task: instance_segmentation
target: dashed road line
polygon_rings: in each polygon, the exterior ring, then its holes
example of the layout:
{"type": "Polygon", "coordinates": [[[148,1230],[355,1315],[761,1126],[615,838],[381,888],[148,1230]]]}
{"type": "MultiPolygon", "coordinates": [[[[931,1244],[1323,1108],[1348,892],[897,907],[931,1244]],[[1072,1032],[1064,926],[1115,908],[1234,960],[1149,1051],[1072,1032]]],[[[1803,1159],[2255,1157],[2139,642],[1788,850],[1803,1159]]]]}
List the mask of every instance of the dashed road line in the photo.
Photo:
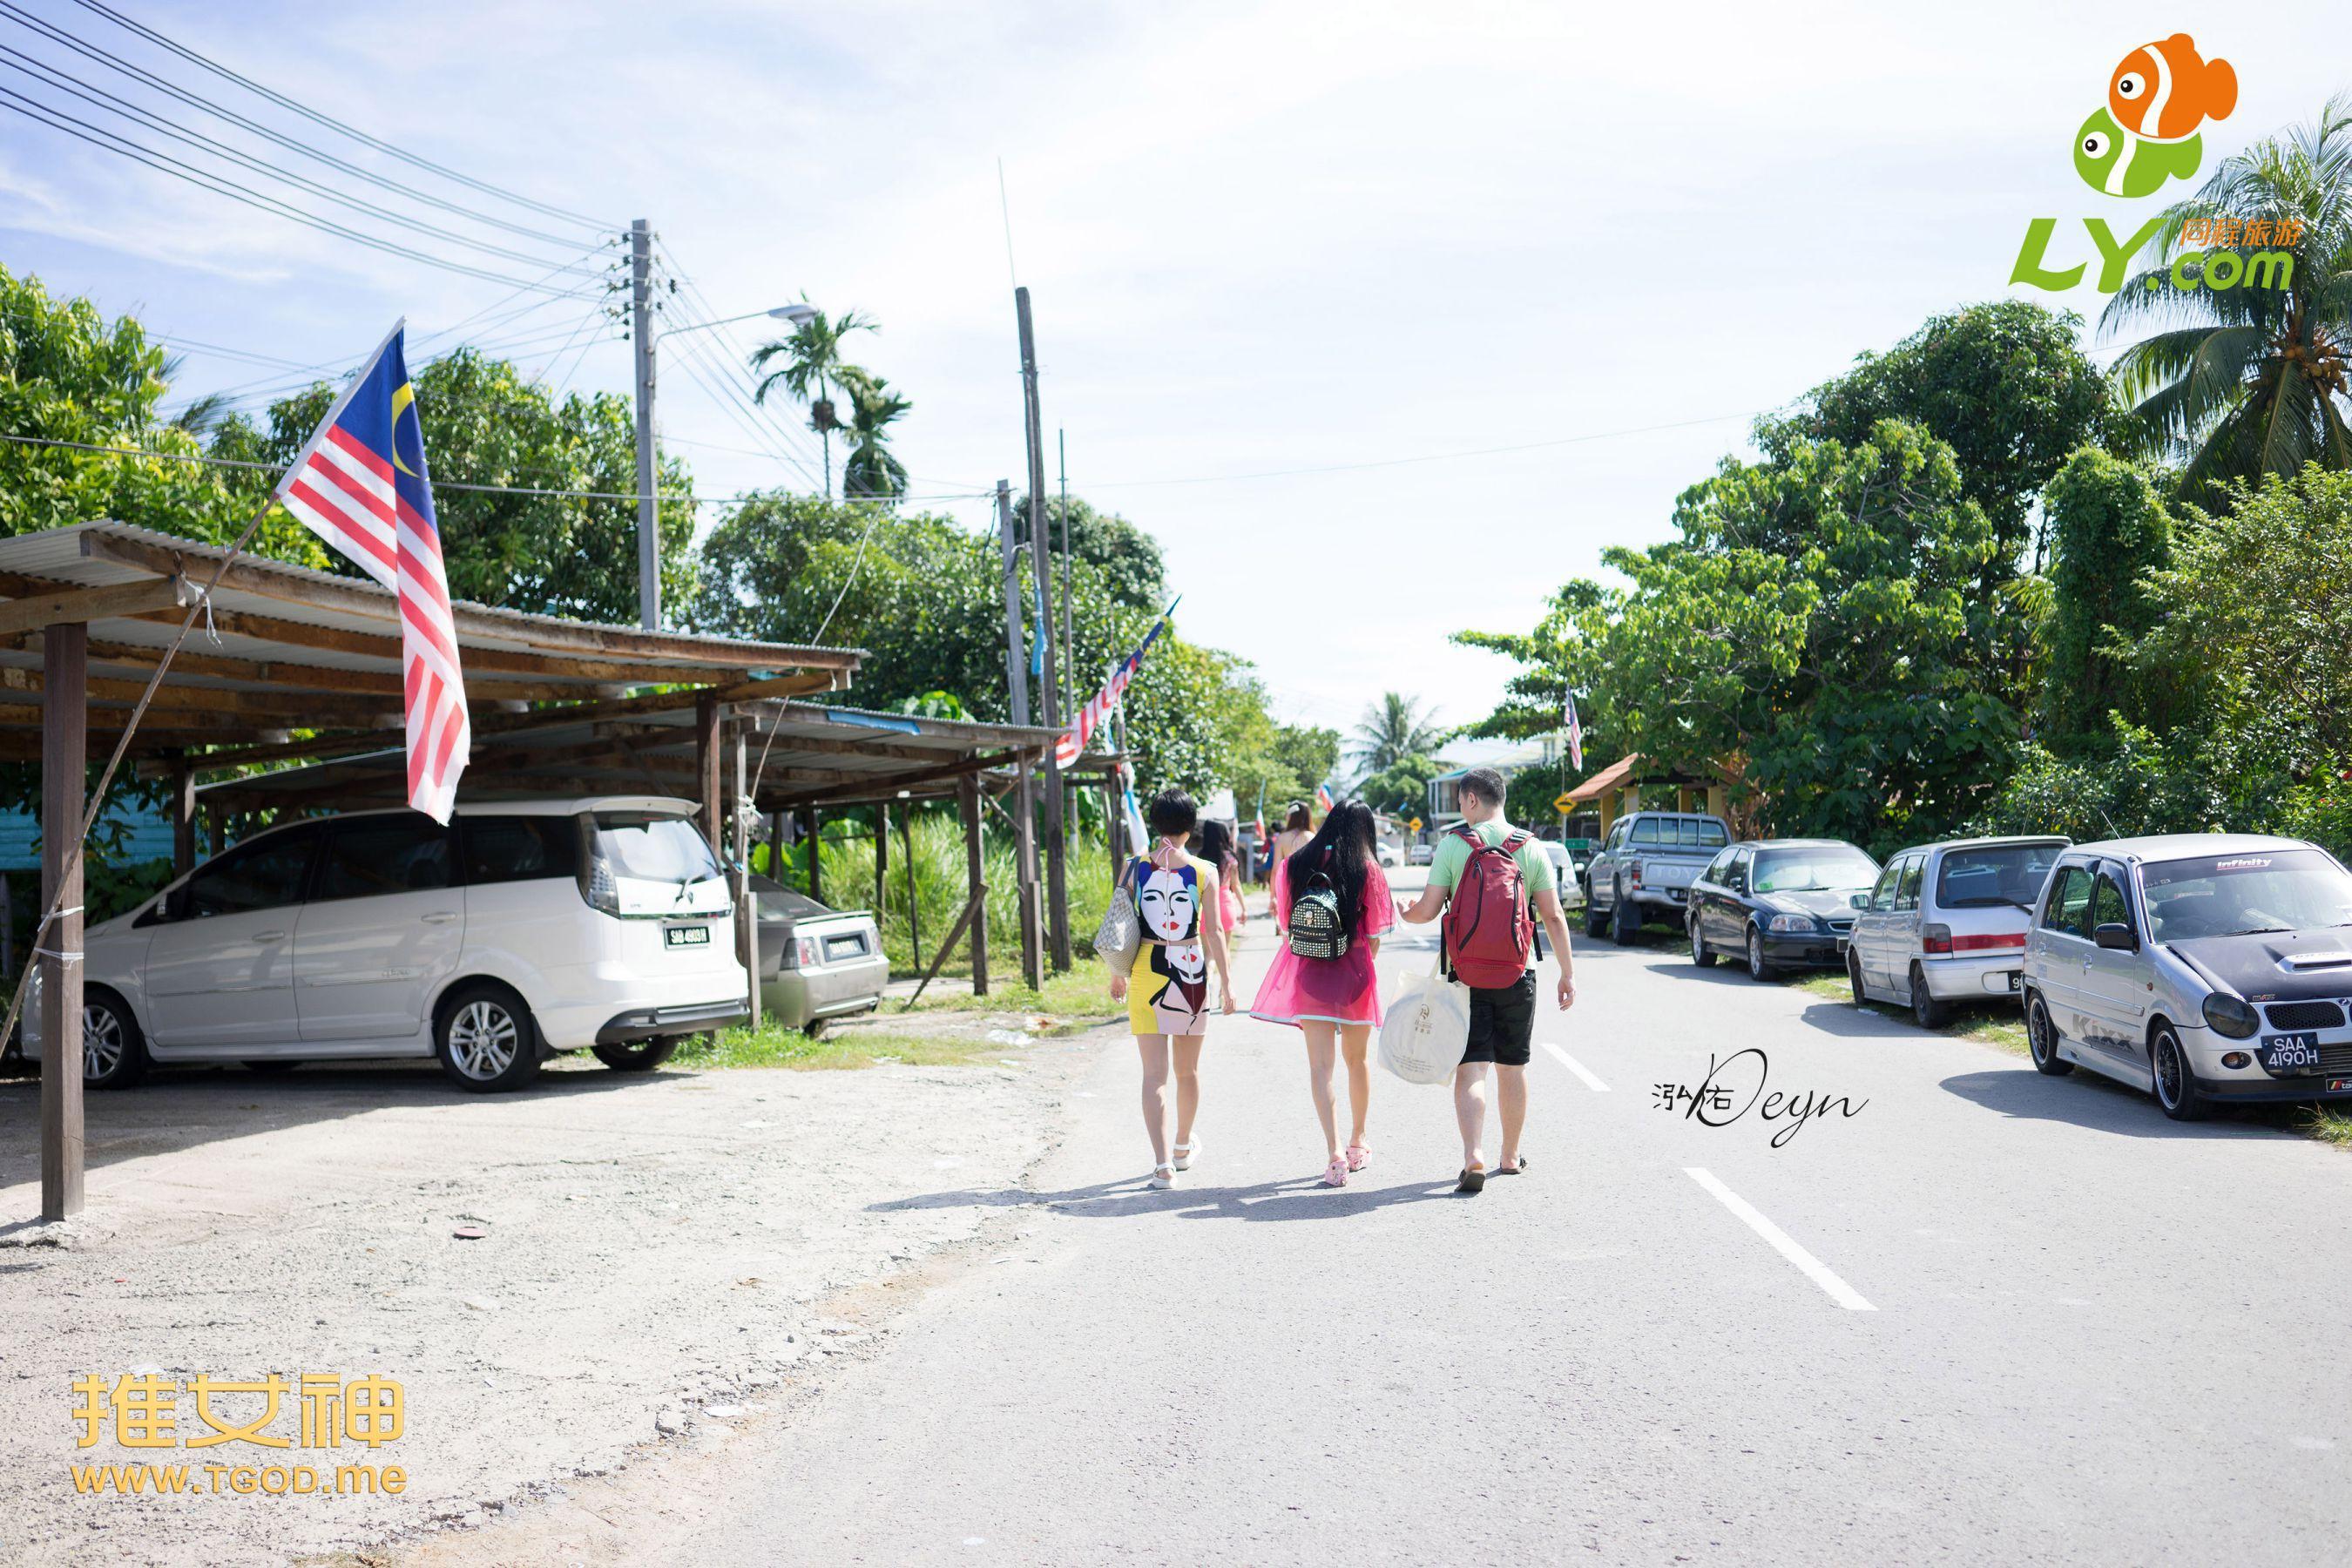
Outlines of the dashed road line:
{"type": "Polygon", "coordinates": [[[1610,1092],[1609,1086],[1555,1044],[1544,1040],[1543,1047],[1581,1081],[1589,1089],[1596,1092],[1610,1092]]]}
{"type": "Polygon", "coordinates": [[[1714,1196],[1835,1300],[1843,1309],[1858,1311],[1874,1311],[1874,1307],[1760,1212],[1733,1192],[1708,1171],[1702,1168],[1685,1168],[1685,1173],[1714,1196]]]}

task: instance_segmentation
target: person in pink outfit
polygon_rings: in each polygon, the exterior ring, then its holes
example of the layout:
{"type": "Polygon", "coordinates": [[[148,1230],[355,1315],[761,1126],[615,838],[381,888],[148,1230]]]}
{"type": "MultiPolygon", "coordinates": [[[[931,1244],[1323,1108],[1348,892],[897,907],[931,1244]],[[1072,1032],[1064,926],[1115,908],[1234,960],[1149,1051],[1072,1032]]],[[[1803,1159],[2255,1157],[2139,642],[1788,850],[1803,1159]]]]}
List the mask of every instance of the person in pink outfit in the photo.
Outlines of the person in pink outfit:
{"type": "Polygon", "coordinates": [[[1201,858],[1217,868],[1219,885],[1219,922],[1229,940],[1233,937],[1238,925],[1248,919],[1241,888],[1241,871],[1233,828],[1223,821],[1213,819],[1203,822],[1200,830],[1201,858]]]}
{"type": "Polygon", "coordinates": [[[1275,868],[1272,907],[1280,945],[1252,1005],[1253,1016],[1300,1027],[1307,1048],[1310,1089],[1327,1142],[1326,1185],[1339,1186],[1370,1159],[1365,1136],[1370,1091],[1368,1052],[1370,1033],[1383,1019],[1375,962],[1381,934],[1395,922],[1392,895],[1376,857],[1376,824],[1370,809],[1359,801],[1335,805],[1316,834],[1275,868]],[[1336,1057],[1344,1057],[1348,1067],[1352,1131],[1344,1151],[1339,1141],[1333,1080],[1336,1057]],[[1297,950],[1300,946],[1339,950],[1328,956],[1311,956],[1297,950]]]}

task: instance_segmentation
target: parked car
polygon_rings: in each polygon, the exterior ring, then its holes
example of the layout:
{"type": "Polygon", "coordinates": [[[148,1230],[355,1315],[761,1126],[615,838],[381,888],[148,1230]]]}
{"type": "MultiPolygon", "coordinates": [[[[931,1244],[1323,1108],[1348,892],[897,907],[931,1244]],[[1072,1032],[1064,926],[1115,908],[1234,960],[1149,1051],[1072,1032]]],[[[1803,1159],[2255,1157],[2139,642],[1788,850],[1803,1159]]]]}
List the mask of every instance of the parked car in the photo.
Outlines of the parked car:
{"type": "Polygon", "coordinates": [[[824,1020],[877,1008],[890,973],[875,918],[868,911],[835,911],[807,894],[755,873],[747,879],[759,912],[759,956],[763,1012],[786,1027],[804,1030],[824,1020]]]}
{"type": "Polygon", "coordinates": [[[1433,843],[1417,841],[1409,846],[1407,851],[1407,863],[1412,866],[1430,866],[1433,859],[1434,847],[1433,843]]]}
{"type": "Polygon", "coordinates": [[[1689,886],[1685,923],[1695,963],[1705,968],[1727,954],[1740,957],[1752,979],[1767,980],[1790,968],[1833,967],[1841,963],[1840,942],[1853,922],[1852,900],[1856,890],[1869,889],[1881,868],[1864,850],[1843,840],[1790,838],[1749,841],[1723,848],[1689,886]]]}
{"type": "MultiPolygon", "coordinates": [[[[748,977],[734,951],[728,883],[686,800],[618,796],[460,806],[446,827],[414,811],[369,812],[275,827],[222,852],[129,913],[90,927],[85,937],[84,1078],[92,1088],[125,1086],[152,1063],[236,1061],[259,1068],[340,1058],[436,1057],[457,1085],[472,1091],[512,1089],[530,1080],[548,1054],[588,1048],[614,1068],[643,1071],[667,1058],[680,1037],[738,1021],[747,1014],[748,977]]],[[[39,1057],[37,1006],[26,1028],[26,1055],[39,1057]]]]}
{"type": "Polygon", "coordinates": [[[1856,914],[1844,959],[1855,1003],[1875,999],[1910,1007],[1921,1027],[1940,1027],[1958,1001],[2019,997],[2031,912],[2059,856],[2072,842],[2064,837],[2018,837],[1956,840],[1906,848],[1890,858],[1874,888],[1853,900],[1856,914]]]}
{"type": "Polygon", "coordinates": [[[1656,919],[1682,924],[1689,884],[1733,839],[1724,819],[1706,814],[1641,811],[1622,817],[1612,826],[1584,873],[1585,931],[1592,938],[1606,932],[1621,943],[1633,942],[1643,922],[1656,919]]]}
{"type": "Polygon", "coordinates": [[[1556,841],[1543,839],[1540,844],[1554,870],[1557,892],[1563,910],[1580,909],[1583,903],[1582,878],[1583,868],[1569,847],[1556,841]]]}
{"type": "Polygon", "coordinates": [[[1397,844],[1383,841],[1378,845],[1376,855],[1377,863],[1384,868],[1397,868],[1401,865],[1402,855],[1397,844]]]}
{"type": "Polygon", "coordinates": [[[2023,992],[2032,1058],[2041,1072],[2062,1077],[2079,1065],[2150,1093],[2168,1118],[2198,1120],[2218,1103],[2352,1098],[2352,874],[2325,850],[2300,840],[2246,835],[2201,834],[2122,839],[2076,846],[2061,855],[2040,898],[2026,949],[2023,992]]]}

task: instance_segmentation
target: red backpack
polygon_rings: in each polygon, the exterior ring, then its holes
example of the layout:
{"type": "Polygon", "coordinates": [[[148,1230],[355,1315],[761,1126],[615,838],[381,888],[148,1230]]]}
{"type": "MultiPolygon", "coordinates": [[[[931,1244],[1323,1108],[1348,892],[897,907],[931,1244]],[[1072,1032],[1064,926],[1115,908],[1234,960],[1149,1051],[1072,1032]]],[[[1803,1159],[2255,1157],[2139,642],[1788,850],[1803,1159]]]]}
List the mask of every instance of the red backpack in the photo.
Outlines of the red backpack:
{"type": "Polygon", "coordinates": [[[1525,973],[1533,938],[1533,926],[1523,877],[1514,856],[1532,837],[1515,828],[1500,845],[1489,845],[1467,824],[1454,828],[1469,845],[1469,854],[1446,907],[1444,927],[1444,946],[1456,979],[1475,989],[1499,989],[1517,984],[1525,973]]]}

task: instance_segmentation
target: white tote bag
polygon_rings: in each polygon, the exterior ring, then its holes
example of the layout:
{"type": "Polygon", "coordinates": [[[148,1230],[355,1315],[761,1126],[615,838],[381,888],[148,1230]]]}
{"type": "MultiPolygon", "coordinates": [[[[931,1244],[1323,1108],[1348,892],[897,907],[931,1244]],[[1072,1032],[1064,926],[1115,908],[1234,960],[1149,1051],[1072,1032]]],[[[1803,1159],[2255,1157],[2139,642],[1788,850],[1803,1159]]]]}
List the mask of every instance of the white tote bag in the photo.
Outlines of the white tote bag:
{"type": "Polygon", "coordinates": [[[1466,1050],[1470,1006],[1468,988],[1444,977],[1443,953],[1430,973],[1403,993],[1388,1012],[1381,1031],[1379,1058],[1384,1068],[1410,1083],[1440,1084],[1450,1081],[1466,1050]]]}

